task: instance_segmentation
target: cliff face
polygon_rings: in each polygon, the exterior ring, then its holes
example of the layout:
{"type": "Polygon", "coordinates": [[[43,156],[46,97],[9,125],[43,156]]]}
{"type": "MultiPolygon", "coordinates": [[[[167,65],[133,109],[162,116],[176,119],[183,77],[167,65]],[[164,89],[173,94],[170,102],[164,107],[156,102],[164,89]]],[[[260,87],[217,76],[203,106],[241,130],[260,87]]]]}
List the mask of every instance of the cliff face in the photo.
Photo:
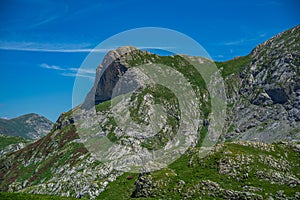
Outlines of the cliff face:
{"type": "Polygon", "coordinates": [[[132,47],[122,47],[115,50],[109,51],[103,60],[101,64],[97,67],[96,72],[96,76],[93,88],[91,90],[88,94],[83,104],[83,108],[87,108],[88,109],[95,105],[111,99],[113,89],[120,78],[127,70],[129,66],[125,61],[126,56],[129,52],[140,51],[132,47]]]}
{"type": "Polygon", "coordinates": [[[231,131],[227,134],[227,138],[235,139],[252,140],[267,142],[272,142],[282,140],[299,140],[300,136],[300,44],[299,40],[300,36],[300,26],[296,27],[278,35],[261,44],[251,52],[251,62],[245,66],[239,74],[238,78],[233,81],[237,81],[236,94],[236,100],[232,112],[233,119],[231,125],[231,131]]]}

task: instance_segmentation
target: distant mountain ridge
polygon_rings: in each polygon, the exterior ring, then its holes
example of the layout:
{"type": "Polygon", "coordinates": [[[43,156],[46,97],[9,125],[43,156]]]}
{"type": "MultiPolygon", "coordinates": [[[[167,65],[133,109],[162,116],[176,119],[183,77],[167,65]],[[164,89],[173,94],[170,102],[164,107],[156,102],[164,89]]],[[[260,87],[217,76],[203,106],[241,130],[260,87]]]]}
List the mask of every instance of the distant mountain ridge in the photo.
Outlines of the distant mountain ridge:
{"type": "Polygon", "coordinates": [[[35,140],[40,138],[49,133],[53,125],[53,122],[52,122],[46,118],[40,115],[32,113],[28,114],[27,114],[11,119],[6,119],[0,118],[0,134],[12,136],[18,136],[27,139],[35,140]]]}

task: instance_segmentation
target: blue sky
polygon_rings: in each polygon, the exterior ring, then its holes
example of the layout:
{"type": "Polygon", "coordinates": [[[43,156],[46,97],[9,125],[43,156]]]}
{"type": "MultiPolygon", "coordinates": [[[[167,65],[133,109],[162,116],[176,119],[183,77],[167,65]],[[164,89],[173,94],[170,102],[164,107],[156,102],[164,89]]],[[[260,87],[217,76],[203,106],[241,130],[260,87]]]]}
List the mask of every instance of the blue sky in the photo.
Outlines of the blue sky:
{"type": "MultiPolygon", "coordinates": [[[[12,118],[24,114],[33,112],[44,115],[54,122],[61,112],[68,111],[72,106],[72,93],[75,77],[82,62],[92,49],[102,41],[120,32],[135,28],[146,27],[160,27],[172,29],[183,33],[191,37],[203,46],[214,60],[227,60],[242,55],[248,54],[256,45],[285,30],[299,24],[300,20],[299,10],[300,4],[298,0],[286,0],[218,1],[214,0],[206,1],[160,1],[154,0],[150,1],[130,0],[117,1],[113,0],[88,1],[68,0],[40,1],[36,0],[0,0],[0,117],[12,118]]],[[[77,74],[91,81],[94,75],[94,71],[84,70],[77,74]]]]}

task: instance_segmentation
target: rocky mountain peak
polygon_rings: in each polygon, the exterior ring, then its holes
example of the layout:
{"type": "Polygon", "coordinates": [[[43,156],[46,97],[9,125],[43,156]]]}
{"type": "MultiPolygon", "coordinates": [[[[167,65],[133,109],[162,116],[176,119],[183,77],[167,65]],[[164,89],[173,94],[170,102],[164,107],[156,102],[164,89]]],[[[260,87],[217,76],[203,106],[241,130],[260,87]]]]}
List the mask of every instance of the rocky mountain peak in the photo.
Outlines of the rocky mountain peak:
{"type": "MultiPolygon", "coordinates": [[[[300,24],[296,26],[274,36],[268,40],[262,43],[257,46],[252,50],[251,55],[255,57],[265,50],[266,50],[266,48],[275,50],[279,48],[292,49],[296,47],[297,47],[297,41],[299,45],[300,24]],[[287,41],[288,39],[288,44],[286,43],[287,41]]],[[[273,56],[275,55],[274,53],[273,56]]],[[[281,55],[276,55],[279,56],[281,55]]]]}
{"type": "Polygon", "coordinates": [[[97,72],[100,72],[103,68],[107,68],[111,63],[117,60],[121,59],[121,57],[128,53],[133,52],[131,51],[137,50],[137,48],[130,46],[123,46],[114,50],[110,50],[105,56],[102,62],[97,68],[97,72]]]}
{"type": "Polygon", "coordinates": [[[27,139],[31,139],[35,140],[40,138],[49,133],[52,127],[53,123],[53,122],[42,116],[34,113],[30,113],[30,114],[23,115],[12,119],[0,119],[0,134],[8,135],[13,136],[19,136],[27,139]]]}
{"type": "Polygon", "coordinates": [[[109,51],[104,58],[101,64],[97,68],[96,72],[96,76],[93,88],[91,90],[88,94],[83,104],[83,108],[90,108],[93,106],[105,101],[110,100],[112,95],[113,89],[120,78],[124,73],[128,70],[129,66],[126,62],[131,59],[131,56],[141,51],[134,47],[130,46],[123,46],[113,50],[109,51]]]}

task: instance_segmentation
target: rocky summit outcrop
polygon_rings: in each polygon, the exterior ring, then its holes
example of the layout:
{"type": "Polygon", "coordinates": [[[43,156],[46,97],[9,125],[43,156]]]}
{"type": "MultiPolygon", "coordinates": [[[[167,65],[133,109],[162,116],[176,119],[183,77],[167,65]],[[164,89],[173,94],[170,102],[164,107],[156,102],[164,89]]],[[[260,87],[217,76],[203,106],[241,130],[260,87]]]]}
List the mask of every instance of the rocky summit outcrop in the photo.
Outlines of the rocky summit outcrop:
{"type": "Polygon", "coordinates": [[[111,99],[114,87],[122,76],[127,71],[129,66],[126,60],[128,60],[128,53],[132,54],[141,51],[131,46],[124,46],[126,47],[121,47],[115,50],[112,50],[107,53],[102,62],[96,69],[96,76],[95,80],[94,85],[91,90],[88,94],[82,106],[84,108],[90,108],[95,105],[111,99]]]}
{"type": "Polygon", "coordinates": [[[299,141],[300,137],[300,45],[300,26],[298,26],[275,36],[269,40],[257,46],[250,54],[251,60],[242,68],[241,72],[236,74],[237,77],[230,79],[235,85],[235,94],[233,95],[235,99],[232,111],[231,129],[227,135],[227,139],[255,140],[256,141],[268,142],[268,143],[281,140],[292,140],[299,141]]]}
{"type": "Polygon", "coordinates": [[[6,119],[0,118],[0,134],[8,135],[13,136],[19,136],[28,139],[35,140],[40,138],[49,133],[53,125],[53,122],[42,116],[37,114],[32,113],[30,114],[23,115],[12,119],[6,119]]]}

